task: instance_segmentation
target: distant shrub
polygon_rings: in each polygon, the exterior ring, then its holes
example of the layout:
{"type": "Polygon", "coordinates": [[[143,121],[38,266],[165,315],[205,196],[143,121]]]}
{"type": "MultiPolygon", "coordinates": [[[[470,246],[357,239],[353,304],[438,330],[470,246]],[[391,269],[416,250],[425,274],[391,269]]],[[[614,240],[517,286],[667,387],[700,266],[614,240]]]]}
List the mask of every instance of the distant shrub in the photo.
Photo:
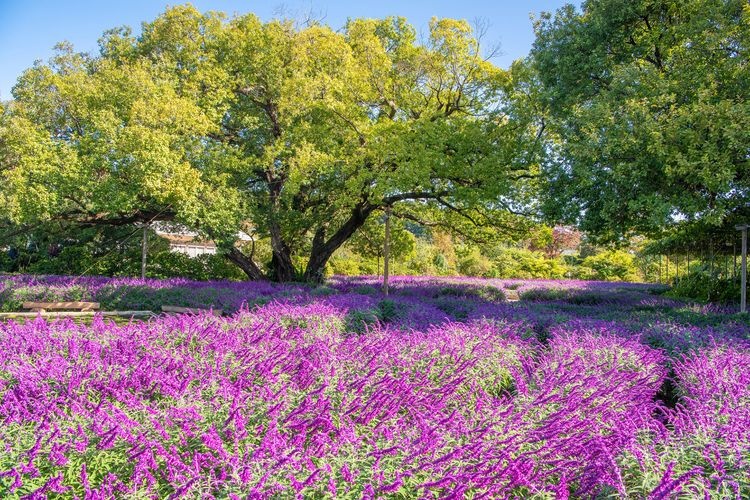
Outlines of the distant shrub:
{"type": "Polygon", "coordinates": [[[445,296],[452,296],[456,297],[464,295],[465,291],[458,287],[452,286],[446,286],[438,290],[434,295],[435,298],[445,296]]]}
{"type": "Polygon", "coordinates": [[[467,318],[469,314],[474,310],[475,305],[472,301],[462,300],[454,296],[448,296],[442,295],[433,300],[433,304],[440,310],[457,320],[462,320],[467,318]]]}
{"type": "Polygon", "coordinates": [[[378,289],[372,286],[366,285],[361,286],[357,286],[352,289],[352,293],[363,295],[376,295],[380,292],[378,289]]]}
{"type": "Polygon", "coordinates": [[[224,256],[216,254],[206,254],[195,257],[191,257],[181,253],[166,251],[150,256],[147,262],[147,277],[163,279],[178,277],[201,281],[226,279],[236,281],[247,279],[246,275],[235,265],[229,262],[224,256]]]}
{"type": "Polygon", "coordinates": [[[739,283],[731,279],[723,278],[703,272],[696,272],[676,280],[672,288],[664,295],[680,298],[687,298],[703,302],[733,303],[738,301],[740,296],[741,288],[739,283]]]}
{"type": "Polygon", "coordinates": [[[380,320],[385,323],[391,322],[403,316],[405,312],[405,306],[390,299],[384,299],[378,303],[378,316],[380,320]]]}
{"type": "Polygon", "coordinates": [[[325,285],[321,285],[314,288],[309,291],[311,296],[326,296],[333,295],[338,293],[335,289],[325,285]]]}
{"type": "Polygon", "coordinates": [[[492,302],[500,302],[506,300],[505,293],[499,288],[492,286],[478,286],[464,285],[462,286],[449,286],[443,287],[433,294],[433,298],[452,297],[460,297],[476,299],[492,302]]]}
{"type": "Polygon", "coordinates": [[[359,259],[353,255],[345,255],[347,256],[336,257],[331,259],[328,266],[327,266],[331,274],[338,275],[352,276],[361,274],[361,271],[359,259]]]}
{"type": "Polygon", "coordinates": [[[568,269],[561,259],[551,258],[547,258],[543,253],[529,250],[513,248],[504,249],[494,258],[493,263],[495,271],[495,277],[502,278],[536,279],[536,278],[547,279],[557,279],[566,277],[568,269]]]}
{"type": "Polygon", "coordinates": [[[478,248],[472,248],[469,252],[459,257],[458,264],[458,270],[460,274],[466,276],[489,277],[495,277],[495,271],[492,261],[487,257],[481,254],[478,248]]]}
{"type": "Polygon", "coordinates": [[[350,310],[345,319],[345,328],[347,333],[360,335],[364,333],[373,325],[377,324],[380,320],[379,310],[369,309],[350,310]]]}
{"type": "Polygon", "coordinates": [[[506,300],[506,296],[502,289],[492,286],[482,286],[480,287],[472,288],[473,294],[477,297],[484,300],[491,302],[501,302],[506,300]]]}
{"type": "Polygon", "coordinates": [[[639,271],[633,255],[627,252],[620,250],[609,250],[585,258],[580,264],[576,272],[577,276],[582,279],[593,280],[616,281],[639,281],[639,271]]]}
{"type": "Polygon", "coordinates": [[[569,294],[564,300],[569,303],[577,305],[596,305],[608,302],[608,298],[600,292],[584,291],[576,291],[569,294]]]}
{"type": "Polygon", "coordinates": [[[444,272],[448,270],[449,266],[448,260],[447,260],[446,256],[441,253],[437,253],[433,258],[433,264],[438,271],[444,272]]]}

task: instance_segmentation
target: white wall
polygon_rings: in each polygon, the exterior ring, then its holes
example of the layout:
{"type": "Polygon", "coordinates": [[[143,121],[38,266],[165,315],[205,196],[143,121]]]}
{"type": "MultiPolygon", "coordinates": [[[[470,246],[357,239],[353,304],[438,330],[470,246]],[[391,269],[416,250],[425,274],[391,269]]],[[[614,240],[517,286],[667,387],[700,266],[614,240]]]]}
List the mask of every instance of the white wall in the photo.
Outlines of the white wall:
{"type": "Polygon", "coordinates": [[[195,257],[200,255],[209,254],[216,254],[216,248],[207,246],[186,244],[170,244],[170,250],[173,252],[182,253],[187,255],[191,257],[195,257]]]}

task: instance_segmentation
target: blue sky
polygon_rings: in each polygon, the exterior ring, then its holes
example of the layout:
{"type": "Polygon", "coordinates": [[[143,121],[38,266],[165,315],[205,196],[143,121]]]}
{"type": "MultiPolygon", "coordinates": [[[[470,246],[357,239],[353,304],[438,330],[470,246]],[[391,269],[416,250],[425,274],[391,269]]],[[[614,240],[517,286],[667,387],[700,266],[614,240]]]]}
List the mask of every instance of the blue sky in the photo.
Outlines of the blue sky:
{"type": "MultiPolygon", "coordinates": [[[[48,59],[56,42],[66,40],[72,42],[77,51],[92,52],[97,51],[97,40],[105,29],[128,24],[139,34],[141,22],[152,20],[169,5],[184,3],[179,1],[145,0],[0,0],[0,101],[11,98],[10,91],[20,73],[39,59],[48,59]]],[[[489,22],[488,41],[500,44],[502,54],[495,58],[495,64],[506,68],[514,60],[527,54],[534,39],[529,14],[555,10],[567,2],[563,0],[534,0],[524,1],[502,0],[301,0],[235,0],[211,1],[193,0],[192,4],[202,11],[215,10],[231,13],[253,12],[263,19],[278,17],[281,10],[296,16],[311,11],[324,17],[324,23],[339,29],[348,17],[383,17],[389,15],[402,15],[419,29],[424,30],[430,18],[434,16],[472,20],[480,18],[489,22]]]]}

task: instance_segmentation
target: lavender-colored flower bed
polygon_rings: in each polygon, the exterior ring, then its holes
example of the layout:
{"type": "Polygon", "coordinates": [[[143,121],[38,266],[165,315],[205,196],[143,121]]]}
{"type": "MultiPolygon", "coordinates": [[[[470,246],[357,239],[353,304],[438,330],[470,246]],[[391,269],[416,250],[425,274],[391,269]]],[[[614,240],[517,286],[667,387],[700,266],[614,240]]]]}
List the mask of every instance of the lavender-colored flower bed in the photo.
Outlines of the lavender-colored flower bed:
{"type": "Polygon", "coordinates": [[[748,320],[728,310],[665,299],[646,284],[425,278],[394,278],[389,298],[379,293],[377,278],[335,278],[325,287],[274,284],[51,277],[1,276],[2,309],[10,310],[31,299],[93,299],[110,308],[158,310],[160,303],[219,308],[232,313],[226,317],[181,315],[119,326],[96,317],[89,326],[66,321],[0,322],[0,497],[63,495],[84,498],[138,497],[309,498],[506,498],[747,497],[750,493],[750,331],[748,320]],[[506,290],[519,290],[519,302],[505,301],[506,290]]]}

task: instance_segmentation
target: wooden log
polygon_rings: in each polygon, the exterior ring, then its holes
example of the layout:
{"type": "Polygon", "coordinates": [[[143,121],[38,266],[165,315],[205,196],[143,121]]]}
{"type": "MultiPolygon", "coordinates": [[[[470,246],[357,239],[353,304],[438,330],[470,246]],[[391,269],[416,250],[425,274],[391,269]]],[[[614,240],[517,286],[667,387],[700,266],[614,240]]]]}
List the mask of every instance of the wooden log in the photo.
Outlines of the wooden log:
{"type": "Polygon", "coordinates": [[[216,309],[194,308],[175,306],[167,305],[162,305],[161,310],[166,313],[174,313],[195,314],[199,314],[203,313],[210,312],[215,316],[222,316],[224,312],[220,309],[216,309]]]}
{"type": "Polygon", "coordinates": [[[100,303],[96,302],[85,302],[81,301],[71,302],[34,302],[30,301],[28,302],[23,302],[22,307],[25,309],[29,309],[33,311],[42,312],[46,310],[57,310],[76,309],[82,311],[92,311],[100,308],[100,303]]]}

